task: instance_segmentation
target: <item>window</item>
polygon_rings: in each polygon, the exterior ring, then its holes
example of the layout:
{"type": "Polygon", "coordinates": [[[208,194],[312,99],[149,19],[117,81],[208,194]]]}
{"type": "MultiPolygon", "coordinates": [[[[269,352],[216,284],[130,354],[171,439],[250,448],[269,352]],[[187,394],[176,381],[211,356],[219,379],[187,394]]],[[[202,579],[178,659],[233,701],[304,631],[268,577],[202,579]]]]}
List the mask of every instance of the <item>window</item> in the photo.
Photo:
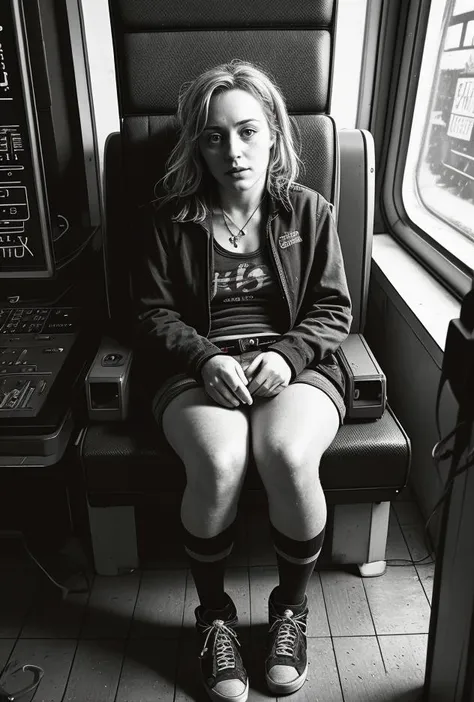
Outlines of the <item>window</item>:
{"type": "Polygon", "coordinates": [[[474,0],[452,0],[446,3],[439,0],[431,5],[404,174],[402,190],[403,203],[409,218],[461,264],[474,270],[474,0]]]}

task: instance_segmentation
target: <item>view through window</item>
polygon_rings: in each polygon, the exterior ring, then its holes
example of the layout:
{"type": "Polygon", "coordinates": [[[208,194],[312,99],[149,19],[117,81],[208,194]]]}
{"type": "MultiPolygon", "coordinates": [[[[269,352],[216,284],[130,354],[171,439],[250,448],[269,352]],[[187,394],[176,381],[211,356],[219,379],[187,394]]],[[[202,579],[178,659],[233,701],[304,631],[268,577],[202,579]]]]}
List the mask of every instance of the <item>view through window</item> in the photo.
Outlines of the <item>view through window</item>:
{"type": "Polygon", "coordinates": [[[448,2],[437,0],[432,5],[426,40],[403,187],[404,204],[410,217],[461,261],[474,269],[474,0],[452,0],[448,2]]]}

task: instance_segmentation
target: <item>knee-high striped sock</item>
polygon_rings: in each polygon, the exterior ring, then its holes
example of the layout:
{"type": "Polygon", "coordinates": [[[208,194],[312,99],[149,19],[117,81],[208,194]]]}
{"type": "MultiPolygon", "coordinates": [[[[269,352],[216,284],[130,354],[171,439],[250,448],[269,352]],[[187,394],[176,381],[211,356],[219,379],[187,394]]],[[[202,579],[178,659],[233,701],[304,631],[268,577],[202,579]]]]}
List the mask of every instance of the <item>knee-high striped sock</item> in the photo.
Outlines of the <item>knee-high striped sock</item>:
{"type": "Polygon", "coordinates": [[[184,546],[190,560],[190,567],[201,605],[206,609],[220,609],[225,607],[228,601],[224,588],[224,577],[227,560],[232,550],[234,539],[236,522],[235,521],[222,532],[211,538],[202,538],[194,536],[183,527],[184,539],[184,546]]]}
{"type": "Polygon", "coordinates": [[[279,584],[274,593],[275,601],[285,604],[301,604],[304,599],[308,583],[314,568],[324,540],[325,527],[314,538],[304,541],[294,540],[284,535],[272,525],[272,535],[277,558],[279,577],[279,584]]]}

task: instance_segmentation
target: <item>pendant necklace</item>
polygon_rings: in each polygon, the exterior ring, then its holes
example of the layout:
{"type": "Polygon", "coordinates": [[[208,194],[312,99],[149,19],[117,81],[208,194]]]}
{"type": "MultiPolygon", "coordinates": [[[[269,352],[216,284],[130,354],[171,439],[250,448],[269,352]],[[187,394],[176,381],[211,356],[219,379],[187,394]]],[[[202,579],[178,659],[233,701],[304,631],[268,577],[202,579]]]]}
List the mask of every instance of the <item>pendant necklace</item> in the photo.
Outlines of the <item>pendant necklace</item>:
{"type": "Polygon", "coordinates": [[[262,199],[252,213],[243,226],[239,228],[228,214],[221,208],[223,219],[225,226],[230,234],[229,241],[235,248],[237,248],[241,238],[246,235],[245,228],[247,226],[262,204],[263,198],[262,199]],[[232,224],[239,231],[235,235],[230,228],[227,220],[229,220],[232,224]]]}

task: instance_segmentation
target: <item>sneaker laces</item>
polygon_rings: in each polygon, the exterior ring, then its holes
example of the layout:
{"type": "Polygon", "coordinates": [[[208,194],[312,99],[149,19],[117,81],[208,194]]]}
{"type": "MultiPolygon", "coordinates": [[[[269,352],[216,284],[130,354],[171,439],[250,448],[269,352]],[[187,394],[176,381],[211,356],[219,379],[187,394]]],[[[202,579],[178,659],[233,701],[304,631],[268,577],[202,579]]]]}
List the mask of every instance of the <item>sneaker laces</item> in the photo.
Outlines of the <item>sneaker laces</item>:
{"type": "Polygon", "coordinates": [[[215,636],[213,647],[213,653],[216,659],[217,671],[219,673],[227,669],[234,668],[236,664],[233,643],[240,645],[236,632],[225,624],[223,620],[216,620],[211,624],[203,629],[203,634],[207,634],[204,643],[203,648],[200,654],[202,658],[208,649],[207,646],[209,639],[214,632],[215,636]]]}
{"type": "Polygon", "coordinates": [[[269,630],[270,633],[279,627],[275,644],[275,655],[292,656],[294,653],[294,648],[298,633],[303,636],[306,636],[306,612],[294,616],[292,611],[288,609],[281,615],[277,615],[269,630]]]}

